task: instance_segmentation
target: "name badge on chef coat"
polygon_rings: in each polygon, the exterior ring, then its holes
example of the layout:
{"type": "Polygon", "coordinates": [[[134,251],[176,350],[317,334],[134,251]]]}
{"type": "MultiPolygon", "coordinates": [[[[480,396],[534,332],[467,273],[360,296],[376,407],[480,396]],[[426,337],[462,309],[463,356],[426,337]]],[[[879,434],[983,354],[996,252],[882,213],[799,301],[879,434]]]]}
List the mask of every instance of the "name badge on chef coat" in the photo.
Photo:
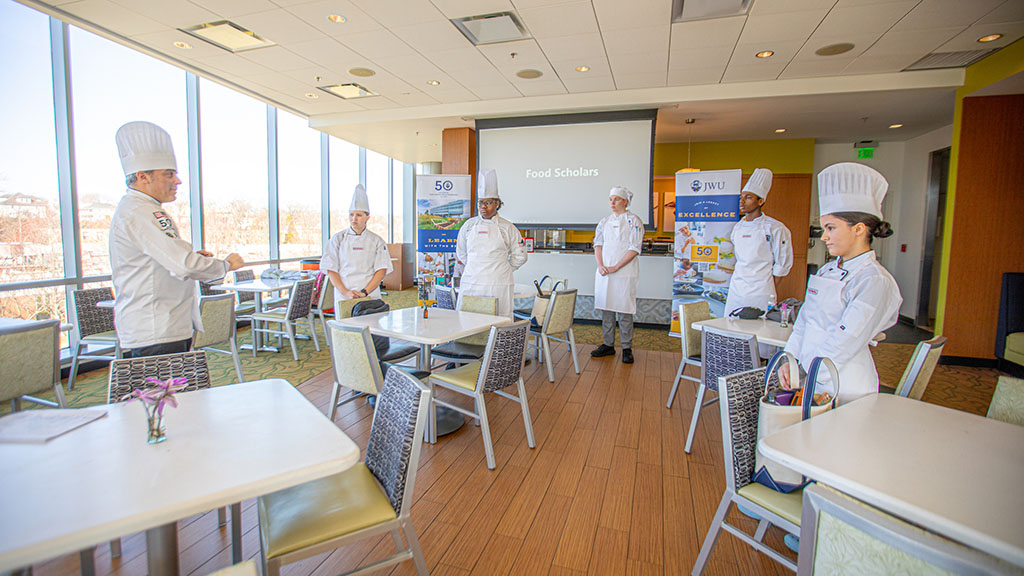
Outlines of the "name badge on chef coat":
{"type": "Polygon", "coordinates": [[[174,230],[173,221],[168,217],[164,211],[155,211],[153,214],[160,228],[164,231],[166,235],[172,238],[177,238],[176,231],[174,230]]]}
{"type": "Polygon", "coordinates": [[[742,235],[742,238],[751,238],[751,235],[749,234],[744,234],[746,235],[742,235]]]}
{"type": "Polygon", "coordinates": [[[487,234],[490,232],[487,230],[478,230],[477,234],[487,234]]]}
{"type": "Polygon", "coordinates": [[[355,246],[351,248],[351,250],[356,251],[360,251],[364,250],[364,248],[360,246],[355,246]]]}

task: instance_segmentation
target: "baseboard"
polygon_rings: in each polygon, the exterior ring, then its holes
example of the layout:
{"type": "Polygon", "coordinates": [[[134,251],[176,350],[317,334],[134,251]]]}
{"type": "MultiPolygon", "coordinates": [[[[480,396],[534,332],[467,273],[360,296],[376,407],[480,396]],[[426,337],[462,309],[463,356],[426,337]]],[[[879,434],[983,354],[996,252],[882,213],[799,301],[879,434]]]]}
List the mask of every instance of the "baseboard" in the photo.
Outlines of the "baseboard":
{"type": "Polygon", "coordinates": [[[997,359],[990,359],[942,355],[939,360],[939,364],[943,365],[960,366],[982,368],[998,368],[997,359]]]}
{"type": "Polygon", "coordinates": [[[1006,373],[1016,378],[1024,379],[1024,366],[1022,366],[1004,359],[998,359],[998,370],[1006,373]]]}
{"type": "Polygon", "coordinates": [[[917,327],[914,319],[910,317],[902,315],[898,315],[898,323],[911,327],[917,327]]]}

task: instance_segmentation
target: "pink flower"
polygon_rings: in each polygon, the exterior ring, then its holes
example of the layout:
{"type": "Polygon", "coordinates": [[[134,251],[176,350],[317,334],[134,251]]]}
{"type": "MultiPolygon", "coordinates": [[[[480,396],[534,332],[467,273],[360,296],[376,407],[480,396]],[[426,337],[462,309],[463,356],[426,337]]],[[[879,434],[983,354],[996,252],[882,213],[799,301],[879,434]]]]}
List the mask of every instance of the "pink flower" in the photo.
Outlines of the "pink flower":
{"type": "Polygon", "coordinates": [[[155,384],[155,386],[144,389],[136,389],[121,399],[136,399],[148,406],[154,406],[157,414],[161,415],[165,405],[179,406],[173,395],[185,389],[187,385],[187,378],[181,377],[162,380],[152,377],[148,377],[145,381],[151,384],[155,384]]]}

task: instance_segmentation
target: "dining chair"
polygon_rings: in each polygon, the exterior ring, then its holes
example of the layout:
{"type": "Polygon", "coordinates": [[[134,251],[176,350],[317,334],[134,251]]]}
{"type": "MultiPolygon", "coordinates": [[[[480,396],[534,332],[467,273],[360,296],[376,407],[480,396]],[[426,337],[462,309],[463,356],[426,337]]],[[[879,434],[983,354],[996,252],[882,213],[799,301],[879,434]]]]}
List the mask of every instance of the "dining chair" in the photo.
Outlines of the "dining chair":
{"type": "Polygon", "coordinates": [[[456,310],[456,299],[453,288],[439,285],[434,285],[434,292],[436,303],[436,307],[441,309],[456,310]]]}
{"type": "MultiPolygon", "coordinates": [[[[486,331],[468,336],[449,342],[435,346],[431,350],[431,357],[440,361],[438,365],[449,363],[464,364],[481,359],[484,354],[489,335],[486,331]]],[[[490,297],[471,296],[465,295],[463,299],[461,311],[491,315],[497,315],[497,299],[490,297]]]]}
{"type": "Polygon", "coordinates": [[[979,575],[1020,574],[1020,569],[1012,567],[988,555],[908,523],[824,485],[816,484],[803,489],[802,530],[798,559],[797,576],[881,574],[942,574],[979,575]]]}
{"type": "Polygon", "coordinates": [[[368,327],[357,327],[344,324],[334,319],[328,322],[332,344],[330,348],[334,380],[328,415],[332,422],[336,418],[337,408],[360,397],[378,394],[384,381],[382,371],[368,327]],[[347,389],[350,393],[343,397],[343,389],[347,389]]]}
{"type": "Polygon", "coordinates": [[[113,289],[108,287],[90,289],[76,290],[72,292],[76,316],[76,324],[79,335],[77,344],[72,346],[74,348],[72,364],[69,372],[67,390],[72,391],[81,359],[95,359],[110,360],[121,358],[121,349],[115,326],[114,309],[97,307],[98,302],[114,299],[113,289]],[[106,347],[114,346],[114,355],[88,354],[81,353],[90,344],[106,347]]]}
{"type": "Polygon", "coordinates": [[[231,355],[239,382],[246,382],[240,359],[236,335],[236,326],[233,295],[226,293],[222,293],[214,295],[200,297],[200,309],[203,331],[194,330],[191,350],[203,350],[231,355]],[[229,344],[231,350],[223,350],[213,347],[225,343],[229,344]]]}
{"type": "Polygon", "coordinates": [[[680,304],[678,313],[680,325],[680,337],[682,356],[666,407],[671,409],[680,384],[683,379],[700,384],[702,379],[685,375],[685,369],[687,365],[694,366],[700,369],[702,365],[702,331],[692,327],[693,323],[712,318],[709,303],[703,300],[695,302],[680,304]]]}
{"type": "Polygon", "coordinates": [[[389,533],[398,553],[346,574],[363,573],[388,567],[412,559],[418,575],[424,576],[429,572],[410,516],[423,433],[431,400],[430,388],[402,370],[389,370],[377,401],[364,461],[341,473],[263,496],[258,499],[259,531],[264,576],[277,576],[284,565],[358,541],[389,533]]]}
{"type": "MultiPolygon", "coordinates": [[[[552,292],[560,289],[564,290],[568,289],[568,278],[554,278],[545,274],[538,283],[542,294],[549,297],[552,292]]],[[[538,312],[543,309],[546,305],[537,301],[536,295],[534,297],[534,303],[532,308],[517,309],[513,311],[513,318],[518,319],[529,320],[539,315],[538,312]]]]}
{"type": "MultiPolygon", "coordinates": [[[[700,576],[705,569],[723,529],[793,572],[797,566],[790,560],[764,543],[763,538],[771,524],[799,537],[801,528],[801,490],[786,494],[752,481],[757,446],[758,404],[765,389],[765,369],[755,369],[718,377],[718,384],[726,486],[721,500],[704,539],[697,559],[691,572],[692,576],[700,576]],[[753,537],[725,520],[733,503],[757,514],[760,519],[753,537]]],[[[777,373],[769,376],[777,384],[777,373]]],[[[752,352],[758,353],[755,345],[752,352]]]]}
{"type": "MultiPolygon", "coordinates": [[[[255,293],[247,291],[236,291],[237,303],[235,307],[236,316],[242,319],[248,320],[250,316],[255,310],[255,293]]],[[[255,280],[255,273],[249,269],[233,271],[234,283],[241,283],[255,280]]]]}
{"type": "MultiPolygon", "coordinates": [[[[434,397],[431,407],[431,420],[435,421],[435,406],[439,405],[479,420],[488,468],[495,469],[496,465],[485,399],[486,395],[492,393],[520,403],[529,447],[534,449],[535,441],[524,382],[521,376],[524,361],[529,322],[519,321],[511,324],[491,327],[483,358],[479,361],[466,364],[456,369],[431,373],[429,380],[432,390],[435,385],[474,398],[474,410],[467,410],[434,397]],[[511,386],[517,386],[517,396],[506,393],[504,389],[511,386]]],[[[432,426],[430,442],[436,442],[436,426],[432,426]]]]}
{"type": "Polygon", "coordinates": [[[200,296],[210,296],[223,294],[225,293],[211,288],[215,285],[223,284],[223,278],[214,280],[208,281],[197,281],[200,296]]]}
{"type": "Polygon", "coordinates": [[[987,418],[1024,426],[1024,380],[1002,375],[998,377],[996,388],[987,413],[987,418]]]}
{"type": "Polygon", "coordinates": [[[755,335],[738,333],[706,327],[702,331],[701,357],[701,382],[699,386],[684,449],[685,453],[690,454],[701,410],[719,400],[718,396],[708,401],[703,400],[707,391],[718,394],[719,376],[725,376],[753,369],[760,365],[757,340],[755,335]]]}
{"type": "Polygon", "coordinates": [[[904,372],[895,391],[895,395],[917,400],[921,400],[940,357],[947,339],[943,335],[935,338],[918,343],[904,372]]]}
{"type": "Polygon", "coordinates": [[[328,275],[323,272],[319,272],[316,278],[315,287],[319,286],[319,290],[314,290],[314,300],[313,311],[319,317],[324,337],[329,348],[331,347],[331,341],[326,322],[326,318],[335,318],[334,299],[334,287],[328,275]]]}
{"type": "MultiPolygon", "coordinates": [[[[309,327],[316,351],[320,351],[314,316],[311,309],[314,279],[296,281],[291,290],[287,306],[283,309],[274,309],[252,314],[252,332],[287,337],[289,341],[295,362],[299,360],[296,342],[296,327],[301,325],[309,327]],[[283,329],[276,330],[265,327],[269,323],[280,324],[283,329]]],[[[253,356],[257,355],[257,348],[253,346],[253,356]]]]}
{"type": "Polygon", "coordinates": [[[50,407],[67,408],[64,392],[61,384],[59,348],[60,332],[60,320],[52,319],[0,326],[0,402],[11,401],[11,413],[21,410],[22,400],[50,407]],[[38,398],[32,395],[53,390],[56,402],[38,398]]]}
{"type": "Polygon", "coordinates": [[[530,322],[530,335],[534,336],[534,344],[529,346],[539,351],[539,361],[546,364],[549,382],[554,382],[554,371],[550,351],[550,340],[566,343],[573,361],[576,375],[580,373],[573,328],[577,293],[577,289],[555,291],[551,294],[545,315],[537,320],[537,324],[530,322]]]}

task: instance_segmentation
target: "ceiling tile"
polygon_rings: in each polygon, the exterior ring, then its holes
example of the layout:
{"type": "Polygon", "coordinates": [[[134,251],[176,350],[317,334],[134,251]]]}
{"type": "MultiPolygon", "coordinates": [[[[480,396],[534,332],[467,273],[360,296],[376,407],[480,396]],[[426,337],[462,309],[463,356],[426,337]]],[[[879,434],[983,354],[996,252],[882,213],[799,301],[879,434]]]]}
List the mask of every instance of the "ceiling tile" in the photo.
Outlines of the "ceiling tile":
{"type": "Polygon", "coordinates": [[[156,50],[168,53],[169,56],[192,60],[197,60],[229,54],[225,50],[186,34],[177,30],[168,30],[168,31],[132,36],[132,39],[142,43],[156,50]],[[180,49],[174,46],[174,42],[185,42],[193,47],[190,49],[180,49]]]}
{"type": "Polygon", "coordinates": [[[355,0],[356,5],[380,23],[387,27],[395,27],[411,25],[447,19],[429,0],[355,0]]]}
{"type": "Polygon", "coordinates": [[[277,71],[286,71],[312,67],[314,63],[280,46],[272,46],[266,48],[248,51],[240,53],[242,57],[277,71]]]}
{"type": "Polygon", "coordinates": [[[533,68],[546,72],[553,72],[546,57],[534,39],[516,41],[478,46],[478,50],[500,71],[508,77],[518,70],[526,68],[533,68]]]}
{"type": "Polygon", "coordinates": [[[389,98],[402,106],[408,107],[432,105],[438,103],[438,101],[422,92],[416,91],[409,93],[398,93],[390,95],[389,98]]]}
{"type": "Polygon", "coordinates": [[[853,62],[855,57],[825,60],[819,56],[819,60],[796,61],[790,62],[780,76],[782,79],[830,76],[838,76],[842,74],[846,66],[853,62]]]}
{"type": "Polygon", "coordinates": [[[569,79],[589,77],[611,76],[611,70],[607,61],[603,57],[599,59],[582,60],[578,59],[556,61],[552,61],[551,64],[555,71],[563,81],[569,79]],[[582,64],[589,66],[589,70],[585,72],[580,72],[575,69],[582,64]]]}
{"type": "Polygon", "coordinates": [[[729,63],[741,66],[755,66],[759,65],[770,66],[778,66],[781,61],[783,67],[794,57],[803,45],[803,41],[795,41],[783,42],[779,41],[764,43],[738,43],[729,63]],[[763,59],[756,58],[756,54],[765,50],[770,50],[775,53],[771,57],[763,59]]]}
{"type": "Polygon", "coordinates": [[[457,81],[464,86],[471,89],[478,86],[484,86],[503,85],[508,83],[507,77],[487,62],[486,67],[481,67],[477,69],[466,69],[445,71],[457,81]]]}
{"type": "Polygon", "coordinates": [[[376,96],[378,97],[362,98],[357,101],[359,105],[366,109],[373,110],[391,109],[399,107],[397,103],[383,96],[376,96]]]}
{"type": "Polygon", "coordinates": [[[612,91],[616,89],[615,84],[611,76],[603,76],[599,77],[563,79],[564,84],[569,93],[580,93],[606,91],[612,91]]]}
{"type": "Polygon", "coordinates": [[[546,7],[561,4],[576,2],[579,0],[511,0],[517,10],[521,10],[542,7],[546,7]]]}
{"type": "Polygon", "coordinates": [[[843,70],[843,75],[858,74],[869,74],[899,72],[922,57],[927,53],[895,54],[873,55],[869,53],[865,53],[856,59],[843,70]]]}
{"type": "Polygon", "coordinates": [[[717,48],[707,48],[703,49],[692,49],[678,52],[674,51],[670,54],[669,63],[669,71],[681,69],[706,69],[711,68],[718,69],[721,73],[729,62],[732,55],[731,51],[727,49],[717,48]]]}
{"type": "Polygon", "coordinates": [[[827,10],[835,6],[836,0],[755,0],[750,11],[751,15],[775,14],[795,12],[811,10],[827,10]]]}
{"type": "Polygon", "coordinates": [[[509,0],[432,0],[433,4],[449,19],[471,16],[496,13],[508,11],[513,11],[515,8],[509,0]]]}
{"type": "Polygon", "coordinates": [[[544,53],[550,61],[576,59],[605,58],[605,46],[602,42],[602,37],[600,33],[595,32],[586,34],[539,39],[537,41],[544,53]]]}
{"type": "Polygon", "coordinates": [[[542,38],[577,35],[598,32],[599,30],[593,7],[590,1],[579,1],[570,3],[529,9],[520,9],[519,14],[530,33],[535,38],[542,38]]]}
{"type": "Polygon", "coordinates": [[[807,39],[827,14],[827,10],[813,10],[779,14],[749,15],[739,40],[744,43],[772,43],[782,41],[803,41],[807,39]]]}
{"type": "Polygon", "coordinates": [[[339,38],[348,48],[365,57],[371,59],[384,58],[415,54],[414,50],[389,31],[384,29],[349,35],[339,38]]]}
{"type": "Polygon", "coordinates": [[[102,27],[125,36],[138,35],[166,31],[170,27],[107,0],[84,0],[62,6],[62,9],[89,22],[97,23],[102,27]]]}
{"type": "Polygon", "coordinates": [[[671,23],[672,0],[633,0],[626,2],[619,0],[593,0],[593,6],[600,24],[602,32],[624,29],[631,29],[661,26],[667,26],[671,23]]]}
{"type": "Polygon", "coordinates": [[[958,26],[962,27],[971,24],[999,6],[1003,0],[923,0],[895,26],[894,30],[904,31],[926,29],[933,29],[958,26]]]}
{"type": "Polygon", "coordinates": [[[317,39],[304,42],[290,43],[286,46],[288,50],[316,64],[335,69],[347,69],[352,66],[361,65],[356,63],[368,62],[365,58],[349,49],[333,38],[322,37],[317,39]]]}
{"type": "Polygon", "coordinates": [[[523,80],[515,84],[518,90],[525,96],[537,96],[563,94],[567,92],[563,84],[556,78],[552,80],[537,79],[533,80],[523,80]]]}
{"type": "Polygon", "coordinates": [[[893,26],[915,6],[919,0],[910,0],[890,3],[844,7],[841,3],[829,13],[814,32],[813,36],[834,37],[840,37],[851,34],[880,36],[893,26]]]}
{"type": "Polygon", "coordinates": [[[411,26],[398,27],[392,28],[393,32],[416,50],[422,53],[473,47],[472,43],[448,20],[427,22],[411,26]]]}
{"type": "Polygon", "coordinates": [[[759,65],[746,65],[730,64],[726,70],[721,83],[723,83],[776,80],[786,66],[785,62],[767,64],[759,65]]]}
{"type": "Polygon", "coordinates": [[[444,103],[451,103],[475,101],[480,99],[474,93],[460,86],[448,88],[443,88],[443,84],[436,90],[430,89],[426,92],[430,97],[435,99],[439,102],[444,103]]]}
{"type": "Polygon", "coordinates": [[[670,69],[668,73],[668,86],[696,85],[717,84],[720,82],[725,70],[725,65],[706,68],[682,69],[670,69]]]}
{"type": "Polygon", "coordinates": [[[324,36],[320,31],[283,9],[277,9],[271,11],[239,16],[231,20],[263,37],[278,43],[301,42],[324,36]]]}
{"type": "Polygon", "coordinates": [[[738,16],[734,17],[688,22],[676,23],[671,24],[671,51],[691,49],[700,49],[714,47],[731,47],[735,45],[744,26],[747,16],[738,16]]]}
{"type": "Polygon", "coordinates": [[[347,0],[321,0],[288,7],[288,11],[327,35],[335,37],[378,29],[382,28],[381,24],[347,0]],[[346,20],[342,23],[333,23],[326,18],[333,14],[344,16],[346,20]]]}
{"type": "Polygon", "coordinates": [[[814,34],[802,47],[794,60],[815,60],[825,58],[833,58],[834,56],[818,56],[815,51],[825,46],[840,43],[850,43],[855,46],[848,52],[835,56],[845,58],[852,58],[860,55],[874,44],[881,35],[875,34],[863,35],[853,34],[829,37],[814,34]]]}
{"type": "Polygon", "coordinates": [[[668,63],[668,54],[664,53],[645,54],[609,55],[610,64],[616,78],[622,73],[631,74],[655,74],[660,73],[664,75],[667,69],[668,63]]]}
{"type": "Polygon", "coordinates": [[[986,49],[1001,48],[1014,42],[1024,34],[1024,21],[1017,22],[1005,22],[997,24],[977,24],[968,28],[935,50],[937,52],[965,51],[986,49]],[[977,39],[992,33],[1000,33],[1004,36],[997,40],[986,43],[979,43],[977,39]]]}
{"type": "Polygon", "coordinates": [[[330,85],[343,83],[351,81],[351,77],[343,72],[332,70],[322,67],[310,67],[306,68],[298,69],[283,72],[283,74],[298,81],[312,83],[318,86],[330,85]]]}
{"type": "Polygon", "coordinates": [[[469,89],[481,99],[488,100],[514,98],[523,96],[514,86],[507,82],[503,85],[479,86],[472,87],[469,89]]]}
{"type": "Polygon", "coordinates": [[[254,62],[241,57],[240,55],[227,53],[222,51],[223,55],[200,59],[204,66],[208,66],[214,69],[224,71],[242,77],[246,77],[270,72],[270,70],[254,62]]]}
{"type": "Polygon", "coordinates": [[[116,3],[163,24],[166,26],[175,28],[184,27],[220,19],[216,14],[190,2],[168,2],[164,0],[112,0],[116,3]]]}
{"type": "Polygon", "coordinates": [[[482,68],[480,67],[492,68],[490,62],[474,47],[470,47],[451,50],[446,50],[434,52],[428,52],[424,54],[430,61],[443,70],[449,73],[453,71],[482,68]]]}
{"type": "Polygon", "coordinates": [[[606,51],[610,54],[663,53],[668,51],[671,32],[670,24],[639,29],[602,31],[606,51]]]}
{"type": "Polygon", "coordinates": [[[614,74],[615,84],[619,90],[649,88],[663,87],[666,86],[666,72],[659,73],[636,73],[614,74]]]}
{"type": "Polygon", "coordinates": [[[302,97],[307,92],[311,92],[315,87],[312,82],[302,82],[278,72],[272,72],[270,73],[246,76],[248,80],[296,98],[302,97]]]}
{"type": "Polygon", "coordinates": [[[441,82],[446,89],[450,85],[458,84],[457,82],[439,69],[422,56],[416,54],[407,56],[376,59],[377,63],[389,72],[429,94],[431,93],[431,88],[427,85],[428,81],[435,80],[441,82]]]}
{"type": "Polygon", "coordinates": [[[985,24],[1024,21],[1024,3],[1019,0],[1006,0],[1005,2],[987,14],[978,21],[977,24],[985,24]]]}
{"type": "Polygon", "coordinates": [[[224,18],[233,18],[237,16],[259,12],[270,11],[279,7],[268,0],[190,0],[194,3],[224,18]]]}
{"type": "Polygon", "coordinates": [[[375,76],[367,78],[358,78],[352,77],[350,81],[371,89],[375,92],[388,96],[395,94],[415,93],[419,90],[409,84],[409,83],[385,70],[379,70],[375,76]]]}
{"type": "Polygon", "coordinates": [[[865,55],[875,56],[880,55],[898,55],[910,53],[927,54],[948,41],[961,31],[963,27],[950,27],[938,29],[919,29],[896,31],[895,28],[884,35],[866,51],[865,55]]]}

